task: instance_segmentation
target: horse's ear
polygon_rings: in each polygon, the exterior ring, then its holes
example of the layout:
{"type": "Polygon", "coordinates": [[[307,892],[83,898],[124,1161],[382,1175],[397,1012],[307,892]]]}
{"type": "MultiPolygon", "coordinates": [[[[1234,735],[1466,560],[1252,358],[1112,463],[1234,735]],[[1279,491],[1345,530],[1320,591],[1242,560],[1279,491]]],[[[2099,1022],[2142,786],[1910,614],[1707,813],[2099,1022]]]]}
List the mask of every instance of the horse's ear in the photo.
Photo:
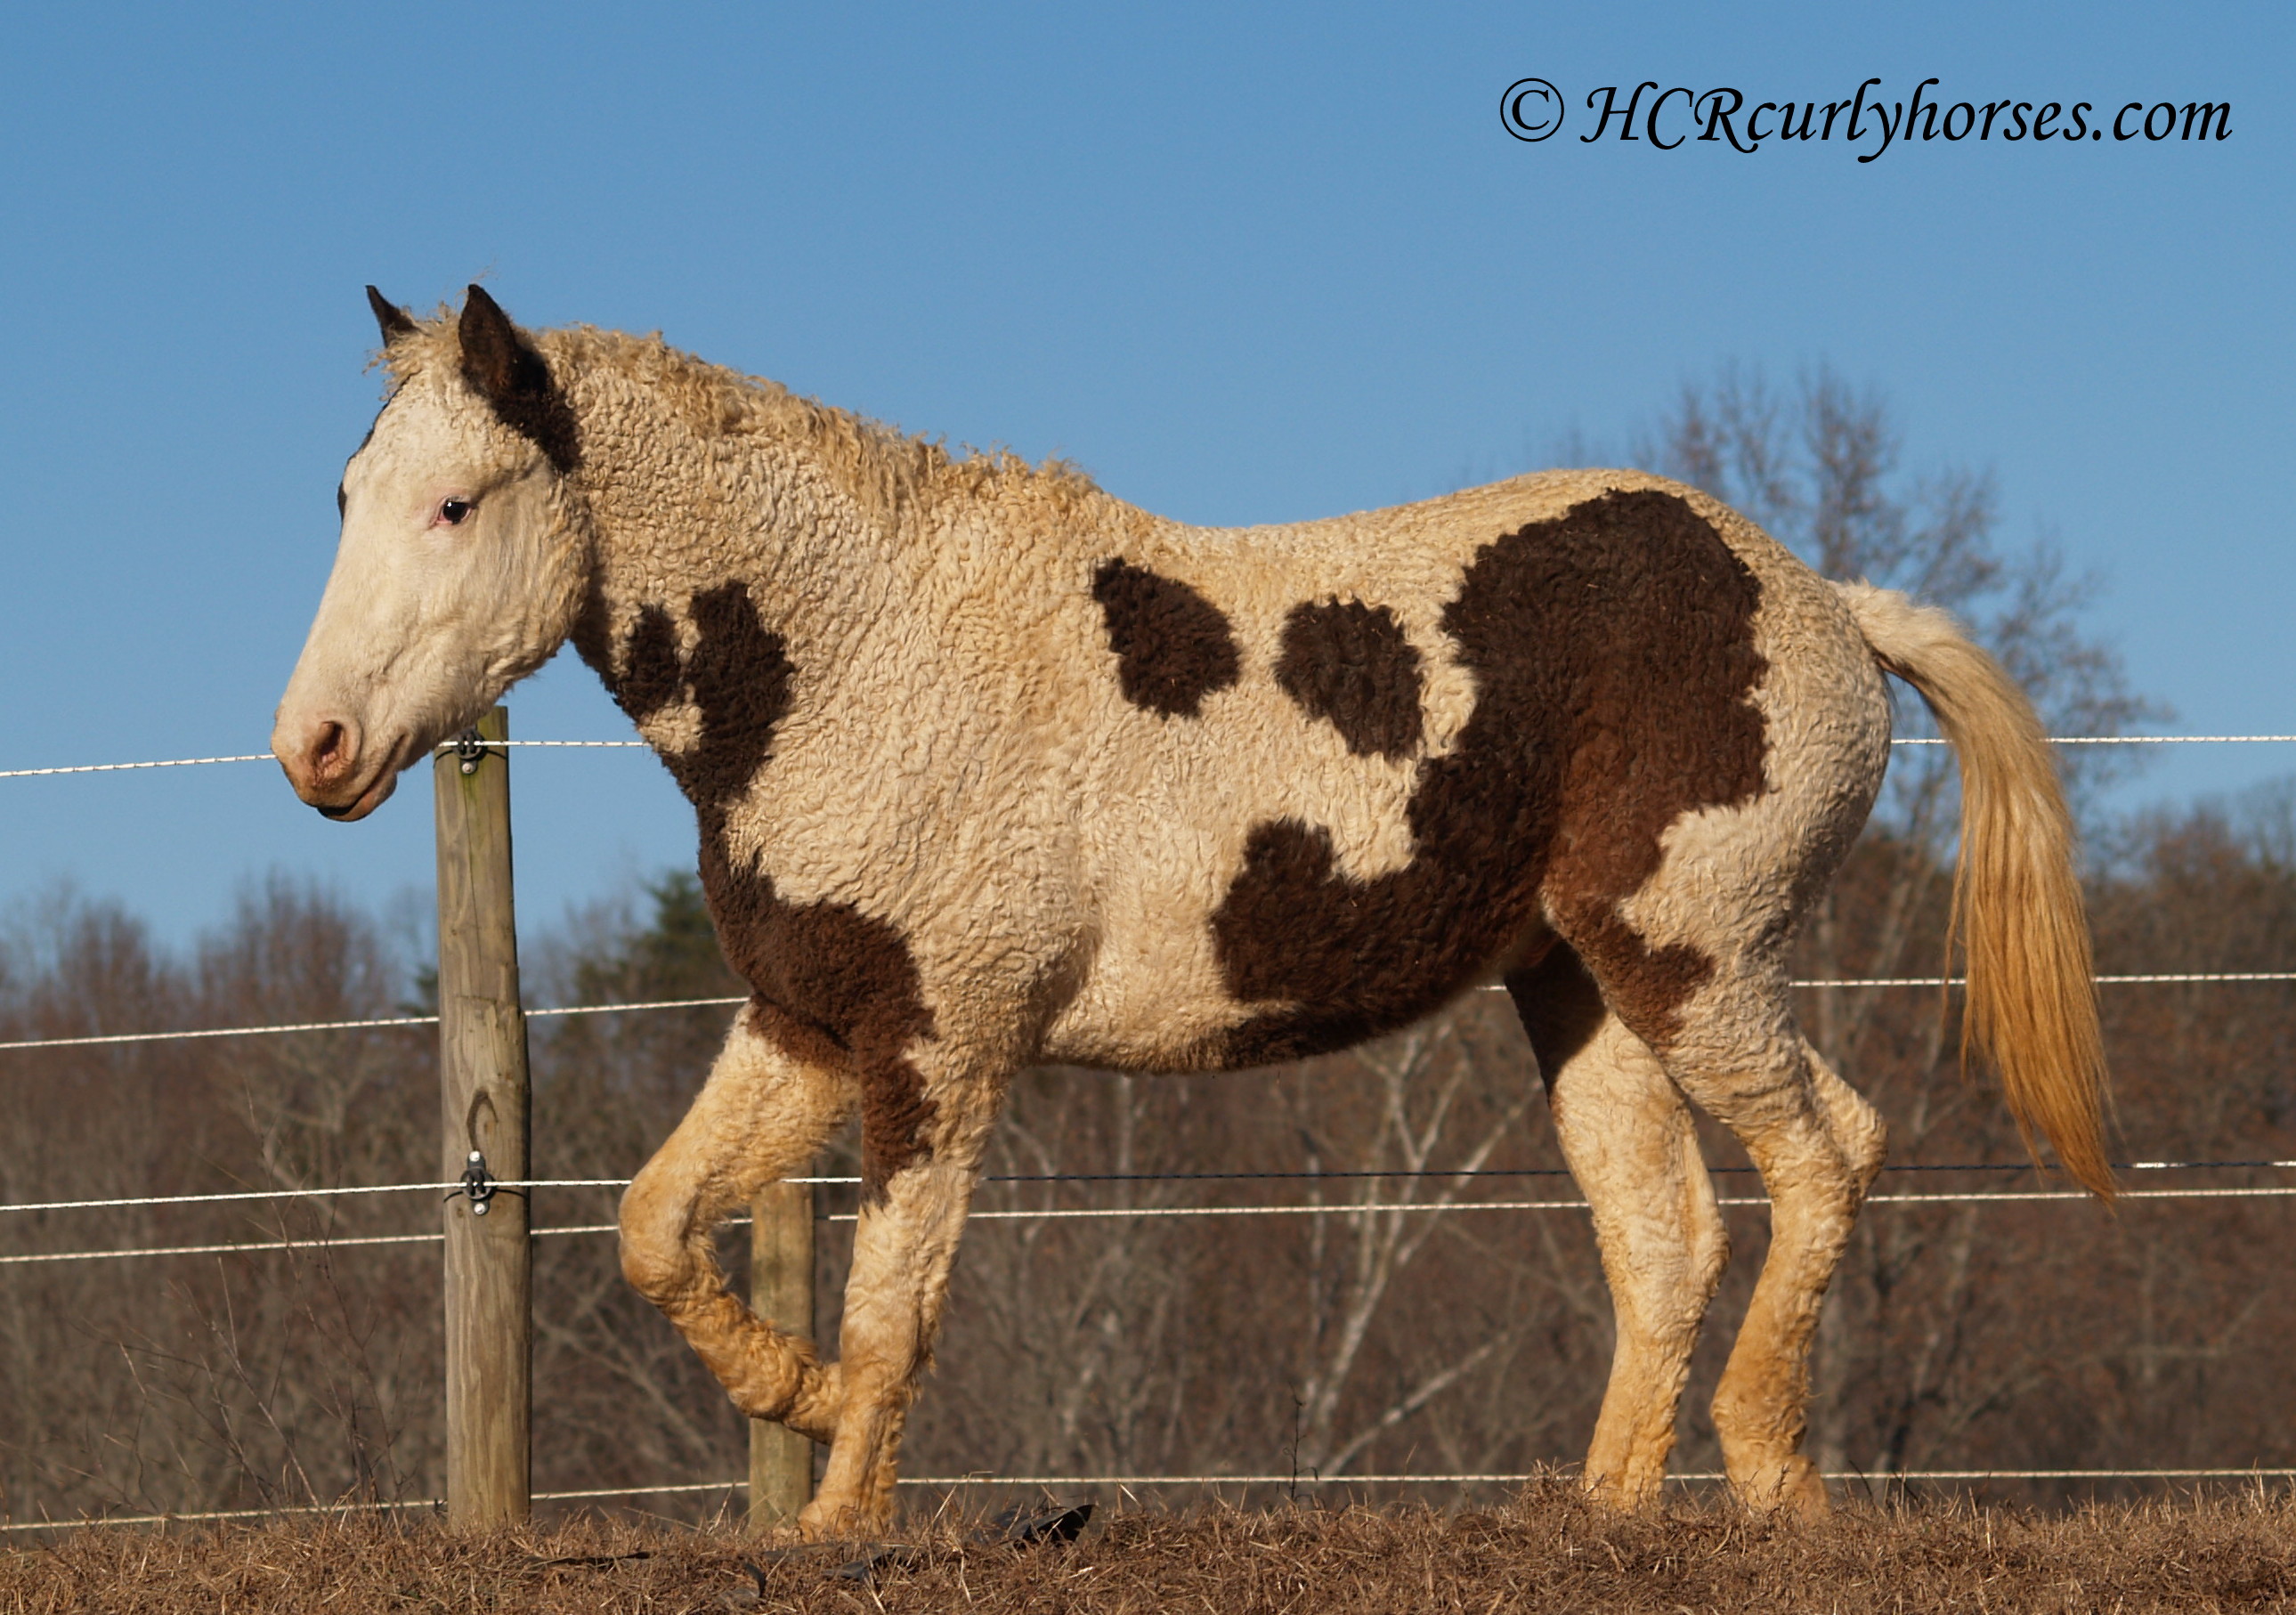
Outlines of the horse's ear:
{"type": "Polygon", "coordinates": [[[501,422],[535,440],[562,473],[579,463],[578,433],[575,419],[545,361],[482,287],[471,284],[457,324],[463,378],[488,402],[501,422]]]}
{"type": "Polygon", "coordinates": [[[405,310],[390,302],[372,283],[365,288],[368,301],[379,325],[382,340],[386,348],[396,340],[417,331],[416,324],[405,310]]]}
{"type": "Polygon", "coordinates": [[[463,373],[478,392],[502,411],[550,392],[553,383],[546,367],[499,305],[480,286],[470,285],[458,324],[463,373]]]}

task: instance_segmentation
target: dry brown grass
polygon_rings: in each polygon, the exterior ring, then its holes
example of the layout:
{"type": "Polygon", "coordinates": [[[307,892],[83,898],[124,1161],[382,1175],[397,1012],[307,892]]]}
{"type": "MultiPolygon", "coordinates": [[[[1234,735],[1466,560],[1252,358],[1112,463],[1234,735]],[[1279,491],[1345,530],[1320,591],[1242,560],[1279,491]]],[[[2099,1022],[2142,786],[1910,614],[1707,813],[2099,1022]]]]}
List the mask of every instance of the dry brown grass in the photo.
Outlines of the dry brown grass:
{"type": "Polygon", "coordinates": [[[1652,1518],[1622,1519],[1593,1513],[1562,1483],[1532,1487],[1507,1507],[1449,1514],[1413,1507],[1116,1513],[1070,1547],[1016,1548],[967,1541],[966,1523],[946,1518],[911,1529],[864,1578],[835,1574],[857,1556],[849,1545],[766,1554],[733,1534],[590,1518],[533,1532],[455,1535],[430,1522],[357,1516],[224,1529],[91,1528],[17,1547],[0,1561],[0,1608],[11,1611],[839,1611],[1129,1612],[1549,1611],[1987,1611],[2276,1610],[2296,1605],[2296,1504],[2286,1495],[2108,1504],[2052,1514],[1951,1504],[1849,1509],[1819,1528],[1753,1521],[1725,1503],[1682,1503],[1652,1518]],[[743,1561],[760,1565],[762,1599],[743,1561]]]}

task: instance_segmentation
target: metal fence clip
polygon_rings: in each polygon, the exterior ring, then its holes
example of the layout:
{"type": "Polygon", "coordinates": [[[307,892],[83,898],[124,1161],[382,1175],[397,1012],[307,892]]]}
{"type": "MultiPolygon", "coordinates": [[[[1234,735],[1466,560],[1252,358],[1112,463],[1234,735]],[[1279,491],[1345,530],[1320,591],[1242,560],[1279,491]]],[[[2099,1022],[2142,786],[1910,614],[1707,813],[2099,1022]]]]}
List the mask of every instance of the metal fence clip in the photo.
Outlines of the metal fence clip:
{"type": "Polygon", "coordinates": [[[450,1199],[460,1193],[471,1201],[472,1216],[482,1217],[488,1214],[491,1199],[496,1192],[497,1181],[488,1170],[482,1152],[473,1149],[470,1153],[457,1189],[450,1192],[447,1198],[450,1199]]]}

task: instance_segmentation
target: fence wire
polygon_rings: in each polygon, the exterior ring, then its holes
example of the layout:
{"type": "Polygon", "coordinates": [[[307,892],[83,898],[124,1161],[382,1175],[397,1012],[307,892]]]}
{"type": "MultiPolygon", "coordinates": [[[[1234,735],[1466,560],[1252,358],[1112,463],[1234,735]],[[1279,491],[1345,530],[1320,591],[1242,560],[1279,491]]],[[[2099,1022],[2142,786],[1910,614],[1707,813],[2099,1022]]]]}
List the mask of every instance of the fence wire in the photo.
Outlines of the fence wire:
{"type": "MultiPolygon", "coordinates": [[[[264,753],[22,768],[0,770],[0,779],[35,777],[275,761],[274,753],[264,753]]],[[[2269,744],[2296,742],[2296,734],[2050,736],[2050,744],[2064,745],[2269,744]]],[[[649,742],[640,740],[529,740],[487,741],[488,748],[627,750],[650,749],[649,742]]],[[[1940,737],[1892,737],[1892,746],[1934,746],[1948,743],[1940,737]]],[[[433,751],[443,754],[455,750],[455,741],[439,742],[433,751]]]]}
{"type": "MultiPolygon", "coordinates": [[[[0,1053],[20,1051],[348,1030],[416,1028],[438,1024],[436,1014],[357,1019],[146,1032],[114,1033],[0,1041],[0,1053]]],[[[2098,974],[2091,979],[2097,986],[2296,983],[2296,971],[2217,971],[2098,974]]],[[[527,1020],[740,1005],[749,1002],[747,996],[736,996],[534,1008],[523,1012],[527,1020]]],[[[1965,977],[1798,979],[1789,984],[1796,989],[1902,988],[1943,988],[1966,986],[1965,977]]],[[[1477,990],[1503,993],[1505,988],[1493,985],[1477,990]]]]}
{"type": "MultiPolygon", "coordinates": [[[[344,1030],[414,1028],[438,1025],[439,1016],[430,1014],[143,1032],[86,1035],[0,1042],[0,1052],[344,1030]]],[[[735,1005],[749,1002],[745,996],[534,1008],[521,1012],[527,1020],[735,1005]]]]}
{"type": "MultiPolygon", "coordinates": [[[[1435,1180],[1456,1182],[1495,1178],[1570,1176],[1564,1168],[1222,1171],[1180,1173],[1095,1173],[988,1174],[978,1180],[984,1185],[1072,1185],[1117,1183],[1435,1180]]],[[[327,1198],[422,1192],[455,1193],[467,1186],[459,1180],[373,1185],[307,1187],[9,1203],[0,1204],[0,1214],[127,1209],[327,1198]]],[[[2110,1169],[2121,1172],[2260,1170],[2296,1170],[2296,1159],[2227,1160],[2112,1162],[2110,1169]]],[[[1883,1167],[1884,1173],[1991,1173],[2039,1171],[2032,1161],[1910,1163],[1883,1167]]],[[[628,1188],[631,1178],[580,1178],[573,1179],[492,1179],[493,1187],[503,1190],[628,1188]]],[[[854,1175],[795,1176],[775,1181],[811,1186],[857,1186],[864,1180],[854,1175]]],[[[1751,1175],[1759,1170],[1751,1166],[1709,1167],[1712,1175],[1751,1175]]],[[[1864,1203],[1943,1196],[1867,1196],[1864,1203]]],[[[2066,1191],[2059,1198],[2089,1199],[2086,1192],[2066,1191]]],[[[2125,1199],[2169,1192],[2124,1191],[2125,1199]]],[[[2036,1198],[2036,1192],[2017,1192],[2005,1198],[2036,1198]]]]}
{"type": "MultiPolygon", "coordinates": [[[[275,762],[274,753],[263,753],[0,770],[0,779],[80,775],[243,763],[275,762]]],[[[512,747],[537,749],[647,749],[649,743],[639,740],[537,740],[487,741],[488,748],[512,747]]],[[[445,754],[455,750],[455,742],[447,741],[433,750],[445,754]]]]}
{"type": "MultiPolygon", "coordinates": [[[[896,1485],[910,1488],[1022,1487],[1036,1488],[1283,1486],[1289,1489],[1365,1486],[1521,1485],[1562,1478],[1563,1472],[1550,1470],[1527,1472],[1388,1473],[1321,1475],[1303,1473],[1173,1475],[1116,1474],[1071,1476],[976,1474],[897,1477],[896,1485]]],[[[1990,1481],[2234,1480],[2259,1482],[2296,1479],[2296,1467],[2251,1466],[2207,1468],[1823,1471],[1824,1480],[1873,1488],[1916,1484],[1980,1484],[1990,1481]]],[[[430,1512],[444,1514],[446,1498],[413,1499],[109,1516],[0,1523],[0,1533],[390,1513],[430,1512]]],[[[730,1498],[749,1489],[746,1479],[533,1492],[532,1502],[578,1502],[612,1498],[726,1493],[730,1498]]],[[[1726,1484],[1728,1477],[1721,1472],[1688,1472],[1665,1476],[1667,1485],[1726,1484]]]]}
{"type": "MultiPolygon", "coordinates": [[[[1248,1217],[1348,1217],[1488,1212],[1539,1213],[1590,1209],[1584,1198],[1494,1201],[1341,1201],[1233,1206],[1159,1206],[996,1209],[970,1211],[967,1223],[1134,1220],[1248,1217]]],[[[291,1251],[321,1252],[340,1248],[439,1243],[446,1237],[442,1232],[343,1237],[316,1235],[296,1239],[0,1255],[0,1267],[195,1255],[242,1255],[291,1251]]],[[[2022,1191],[1948,1191],[1868,1195],[1863,1203],[1869,1206],[2045,1203],[2093,1201],[2082,1189],[2022,1191]]],[[[2130,1201],[2296,1198],[2296,1185],[2267,1185],[2122,1190],[2120,1200],[2130,1201]]],[[[611,1222],[529,1228],[532,1238],[616,1234],[619,1224],[611,1222]]],[[[1717,1196],[1719,1208],[1762,1208],[1773,1203],[1766,1195],[1717,1196]]],[[[857,1211],[820,1215],[816,1220],[832,1224],[857,1224],[857,1211]]],[[[793,1181],[852,1184],[851,1177],[793,1181]]],[[[613,1186],[601,1180],[585,1180],[584,1186],[613,1186]]],[[[747,1217],[728,1217],[728,1226],[740,1226],[747,1217]]]]}

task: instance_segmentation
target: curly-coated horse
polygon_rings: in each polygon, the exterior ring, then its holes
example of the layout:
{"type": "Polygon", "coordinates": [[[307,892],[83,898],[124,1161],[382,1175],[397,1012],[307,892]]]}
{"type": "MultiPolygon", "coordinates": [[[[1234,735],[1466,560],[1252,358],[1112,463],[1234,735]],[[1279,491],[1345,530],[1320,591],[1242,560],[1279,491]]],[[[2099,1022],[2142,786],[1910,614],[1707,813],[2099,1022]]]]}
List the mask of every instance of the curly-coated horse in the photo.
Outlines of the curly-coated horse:
{"type": "Polygon", "coordinates": [[[1547,471],[1407,506],[1296,524],[1219,530],[1158,519],[1066,468],[946,450],[642,339],[583,327],[527,332],[474,286],[460,311],[419,321],[373,292],[390,398],[342,478],[339,557],[277,717],[273,747],[302,799],[342,820],[371,813],[400,774],[571,640],[694,804],[703,883],[726,955],[753,989],[689,1113],[622,1201],[621,1262],[750,1414],[831,1444],[807,1534],[849,1532],[888,1515],[905,1415],[930,1353],[986,1139],[1017,1069],[1042,1061],[1157,1071],[1249,1068],[1346,1046],[1426,1016],[1478,984],[1505,983],[1529,1032],[1567,1159],[1590,1203],[1618,1319],[1615,1359],[1584,1473],[1600,1499],[1640,1506],[1660,1487],[1691,1349],[1727,1251],[1691,1106],[1742,1141],[1772,1201],[1770,1250],[1713,1406],[1731,1480],[1749,1504],[1823,1509],[1824,1486],[1803,1452],[1808,1349],[1822,1295],[1884,1153],[1884,1125],[1799,1032],[1789,1000],[1790,944],[1869,813],[1889,753],[1888,671],[1920,692],[1958,753],[1964,789],[1956,922],[1967,956],[1967,1022],[2018,1117],[2083,1185],[2112,1193],[2099,1124],[2103,1064],[2070,828],[2048,747],[2028,701],[1944,614],[1890,592],[1824,581],[1750,522],[1697,490],[1630,471],[1547,471]],[[857,1111],[865,1176],[838,1362],[727,1292],[712,1229],[814,1154],[857,1111]]]}

